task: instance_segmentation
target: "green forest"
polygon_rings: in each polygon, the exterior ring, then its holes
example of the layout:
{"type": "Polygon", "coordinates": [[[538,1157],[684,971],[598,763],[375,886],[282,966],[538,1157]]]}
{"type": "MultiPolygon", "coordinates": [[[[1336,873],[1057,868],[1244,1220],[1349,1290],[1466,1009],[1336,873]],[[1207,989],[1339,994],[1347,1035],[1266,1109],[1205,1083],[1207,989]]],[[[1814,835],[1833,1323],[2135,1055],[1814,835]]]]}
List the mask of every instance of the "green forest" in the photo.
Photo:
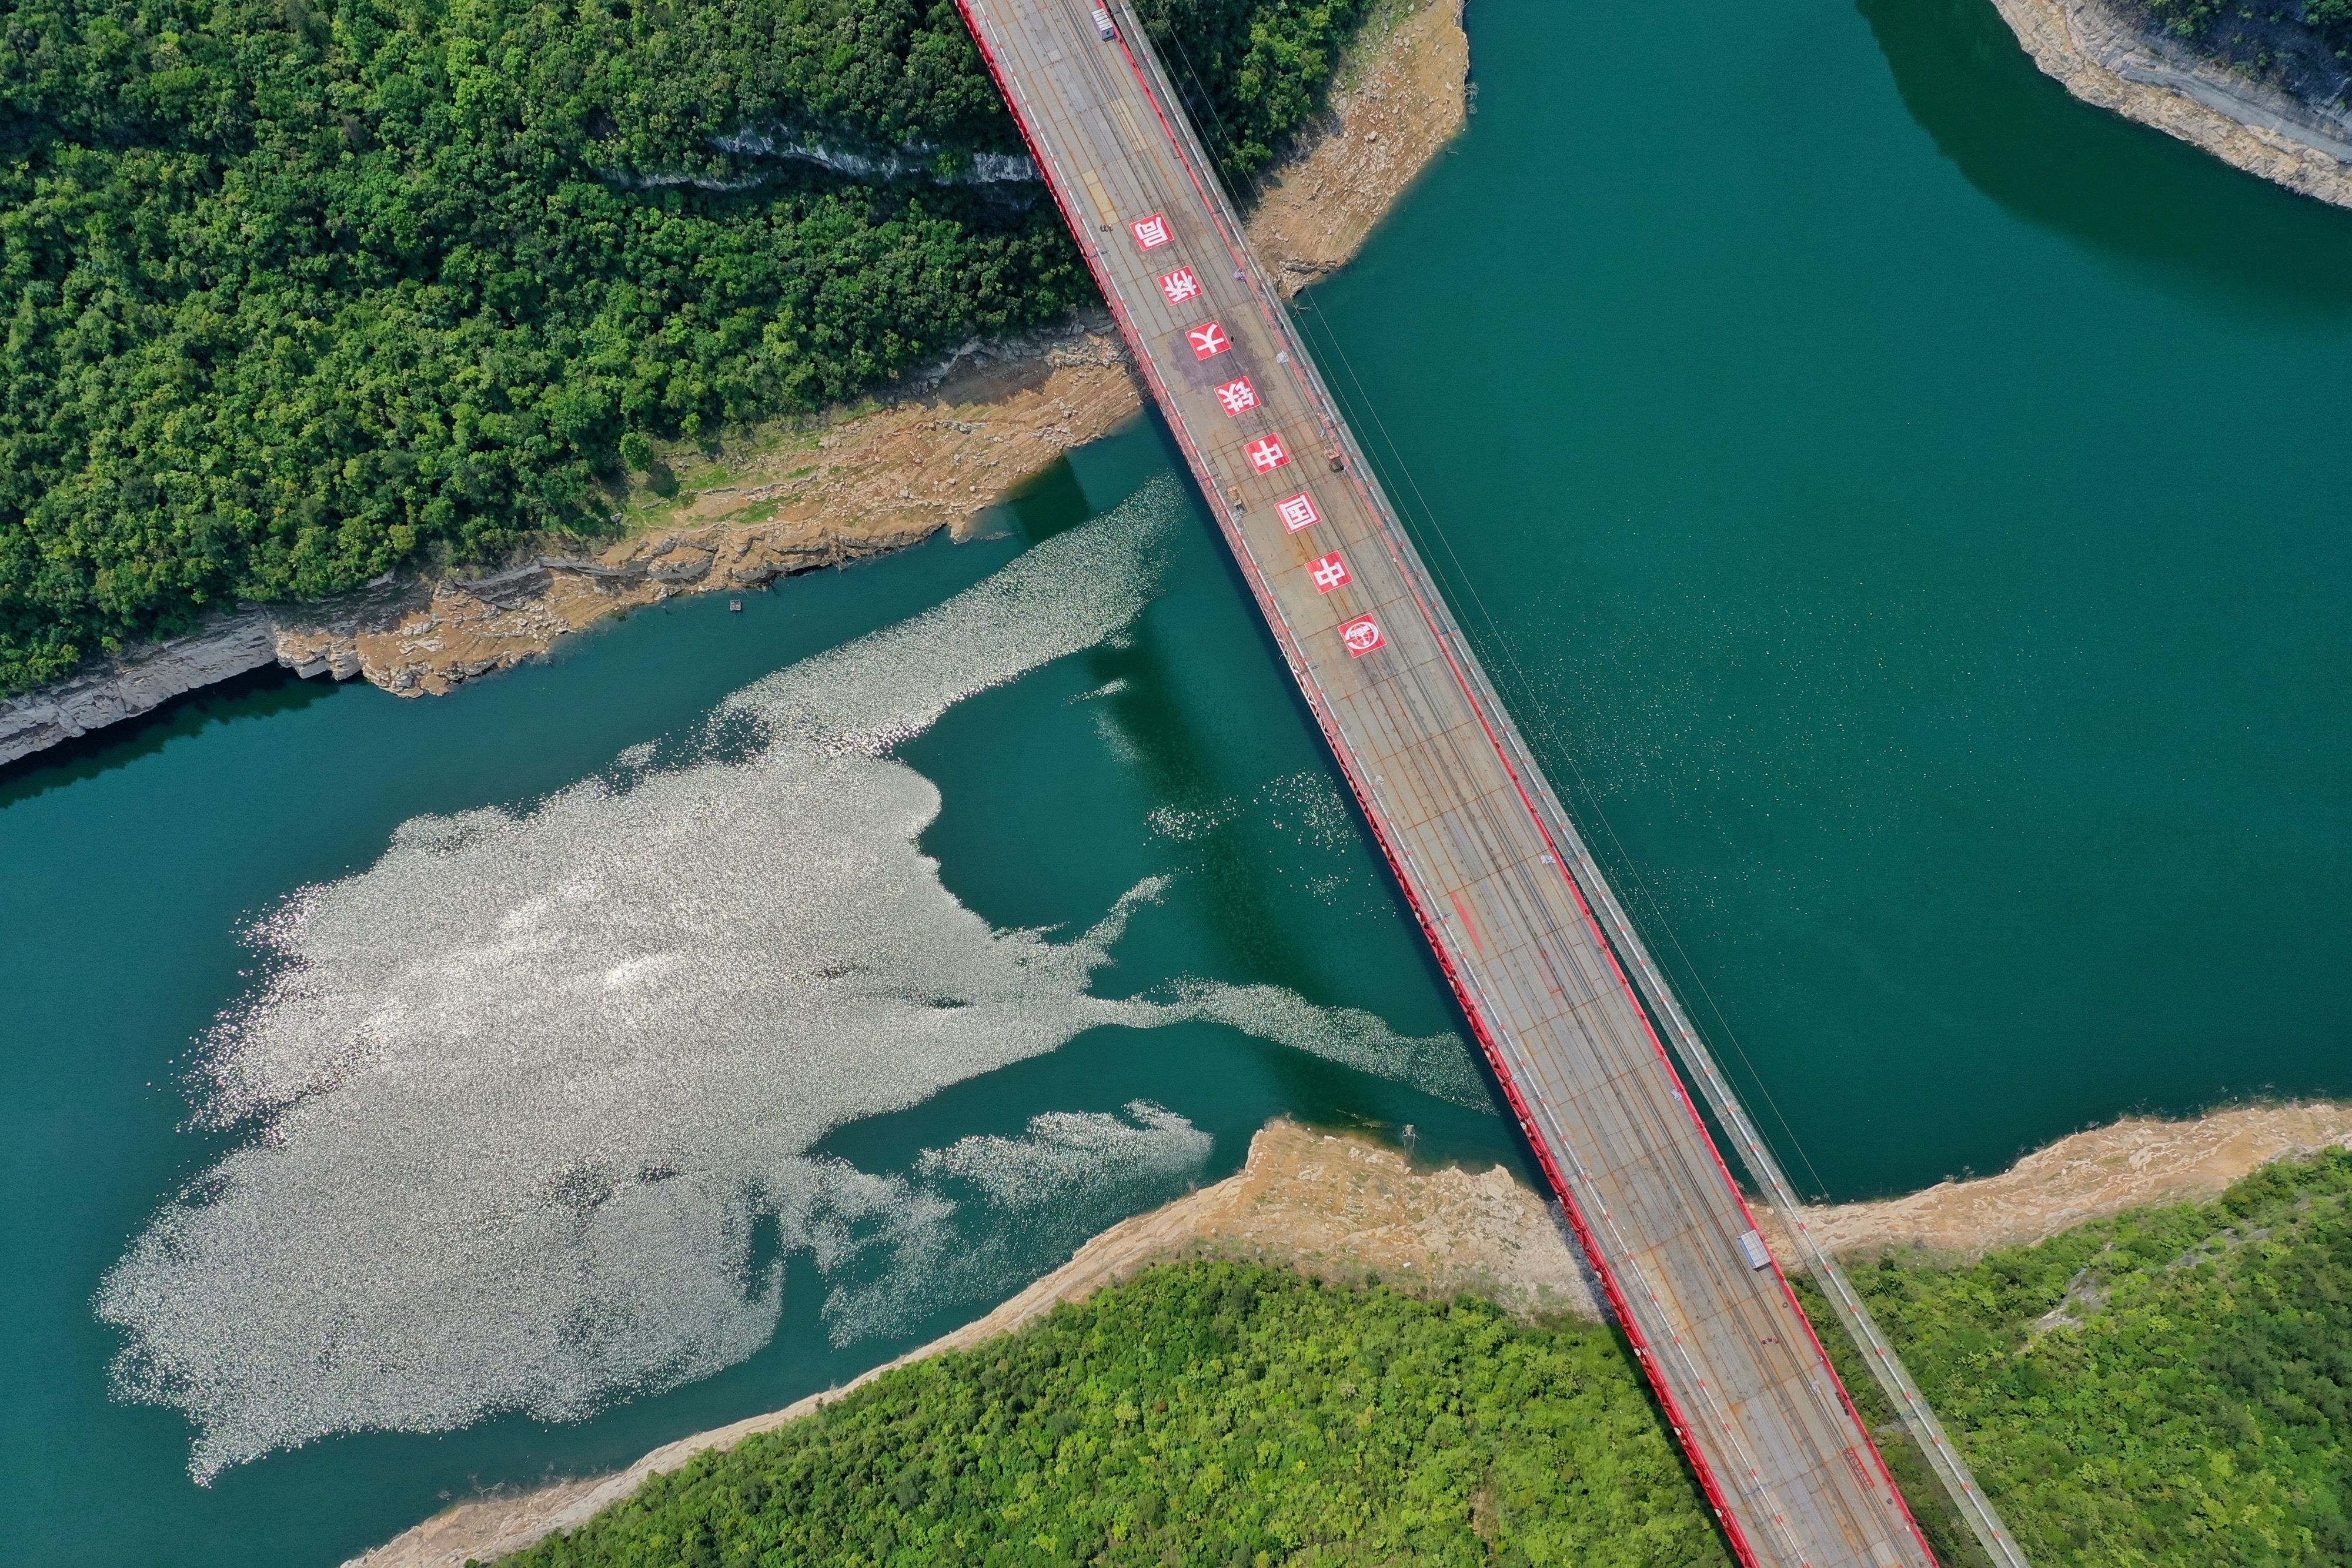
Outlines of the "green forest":
{"type": "Polygon", "coordinates": [[[1484,1301],[1430,1304],[1385,1287],[1341,1291],[1265,1268],[1203,1262],[1160,1267],[992,1345],[898,1370],[813,1417],[667,1474],[581,1531],[505,1561],[531,1568],[758,1563],[1195,1564],[1257,1568],[1277,1563],[1579,1564],[1580,1568],[1729,1568],[1730,1561],[1613,1334],[1585,1323],[1517,1327],[1484,1301]]]}
{"type": "MultiPolygon", "coordinates": [[[[1267,1268],[1192,1261],[1160,1267],[989,1346],[899,1369],[810,1418],[652,1480],[635,1499],[508,1562],[524,1568],[699,1568],[727,1564],[1192,1563],[1247,1568],[1348,1562],[1678,1568],[1731,1561],[1614,1332],[1570,1321],[1520,1326],[1481,1301],[1425,1301],[1387,1288],[1339,1290],[1267,1268]]],[[[2028,1552],[2042,1568],[2318,1568],[2352,1563],[2352,1155],[2261,1170],[2215,1202],[2139,1211],[1969,1263],[1897,1252],[1856,1269],[1856,1280],[2028,1552]]],[[[1937,1495],[1914,1479],[1874,1388],[1844,1354],[1850,1387],[1875,1418],[1946,1563],[1977,1561],[1937,1495]]]]}
{"type": "MultiPolygon", "coordinates": [[[[1958,1268],[1897,1253],[1853,1271],[1854,1281],[1962,1448],[2032,1563],[2162,1568],[2312,1568],[2352,1563],[2352,1155],[2338,1152],[2315,1162],[2273,1165],[2247,1177],[2215,1203],[2141,1210],[1958,1268]]],[[[1877,1393],[1850,1364],[1848,1385],[1867,1407],[1877,1393]]]]}
{"type": "MultiPolygon", "coordinates": [[[[593,536],[613,526],[601,485],[652,438],[681,439],[850,399],[969,337],[1059,319],[1095,293],[1040,184],[968,180],[975,153],[1020,152],[1020,142],[950,0],[16,0],[0,26],[0,308],[9,321],[0,432],[0,695],[30,687],[139,637],[184,628],[211,605],[323,597],[401,568],[490,563],[541,538],[593,536]],[[910,178],[860,181],[753,151],[754,138],[919,163],[910,178]]],[[[1357,12],[1354,0],[1150,0],[1150,30],[1185,41],[1180,71],[1237,180],[1259,166],[1317,103],[1357,12]]]]}

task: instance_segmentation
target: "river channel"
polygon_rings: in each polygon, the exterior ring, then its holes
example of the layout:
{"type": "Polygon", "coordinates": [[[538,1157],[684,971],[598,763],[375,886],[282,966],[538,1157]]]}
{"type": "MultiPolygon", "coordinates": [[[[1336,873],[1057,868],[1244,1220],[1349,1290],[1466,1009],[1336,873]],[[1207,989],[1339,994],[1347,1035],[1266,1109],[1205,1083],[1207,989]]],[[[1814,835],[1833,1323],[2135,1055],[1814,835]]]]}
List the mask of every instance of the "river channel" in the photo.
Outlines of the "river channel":
{"type": "MultiPolygon", "coordinates": [[[[475,1488],[594,1469],[838,1381],[1004,1297],[1097,1228],[1229,1171],[1272,1113],[1421,1132],[1424,1154],[1518,1160],[1470,1071],[1457,1022],[1165,441],[1149,423],[1076,454],[1007,512],[998,536],[781,584],[771,593],[668,604],[444,702],[263,679],[0,779],[0,1143],[12,1201],[0,1223],[0,1560],[32,1564],[333,1564],[475,1488]]],[[[2268,1092],[2352,1092],[2352,570],[2336,381],[2352,356],[2352,221],[2070,100],[2027,63],[1983,0],[1649,9],[1473,0],[1477,108],[1464,139],[1301,317],[1503,689],[1804,1186],[1853,1197],[1989,1168],[2085,1122],[2268,1092]]]]}

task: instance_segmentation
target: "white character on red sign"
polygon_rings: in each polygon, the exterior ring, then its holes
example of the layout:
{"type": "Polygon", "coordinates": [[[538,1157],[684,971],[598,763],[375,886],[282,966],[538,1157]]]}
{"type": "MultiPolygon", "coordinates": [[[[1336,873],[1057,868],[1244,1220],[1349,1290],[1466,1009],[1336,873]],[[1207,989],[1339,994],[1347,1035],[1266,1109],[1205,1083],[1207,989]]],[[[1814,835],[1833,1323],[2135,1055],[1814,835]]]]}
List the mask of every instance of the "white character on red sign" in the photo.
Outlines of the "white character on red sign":
{"type": "Polygon", "coordinates": [[[1289,531],[1296,532],[1315,525],[1322,519],[1309,494],[1303,492],[1277,503],[1277,514],[1289,531]]]}
{"type": "Polygon", "coordinates": [[[1134,221],[1131,227],[1139,249],[1147,251],[1171,243],[1172,237],[1164,214],[1155,214],[1144,219],[1134,221]]]}
{"type": "Polygon", "coordinates": [[[1351,580],[1351,575],[1340,554],[1335,551],[1317,559],[1309,564],[1310,576],[1320,592],[1327,594],[1351,580]]]}
{"type": "Polygon", "coordinates": [[[1339,630],[1346,646],[1352,656],[1360,657],[1384,645],[1385,638],[1374,619],[1367,615],[1348,623],[1339,630]]]}
{"type": "Polygon", "coordinates": [[[1171,305],[1181,304],[1202,295],[1202,287],[1196,275],[1188,266],[1160,277],[1158,280],[1159,284],[1171,305]]]}
{"type": "Polygon", "coordinates": [[[1188,330],[1187,337],[1198,360],[1206,360],[1227,350],[1232,347],[1231,341],[1219,322],[1213,321],[1188,330]]]}
{"type": "Polygon", "coordinates": [[[1250,381],[1244,377],[1215,387],[1215,393],[1228,415],[1236,415],[1259,405],[1259,399],[1250,381]]]}
{"type": "Polygon", "coordinates": [[[1261,474],[1270,474],[1289,462],[1290,458],[1279,437],[1267,436],[1255,441],[1244,451],[1255,470],[1261,474]]]}

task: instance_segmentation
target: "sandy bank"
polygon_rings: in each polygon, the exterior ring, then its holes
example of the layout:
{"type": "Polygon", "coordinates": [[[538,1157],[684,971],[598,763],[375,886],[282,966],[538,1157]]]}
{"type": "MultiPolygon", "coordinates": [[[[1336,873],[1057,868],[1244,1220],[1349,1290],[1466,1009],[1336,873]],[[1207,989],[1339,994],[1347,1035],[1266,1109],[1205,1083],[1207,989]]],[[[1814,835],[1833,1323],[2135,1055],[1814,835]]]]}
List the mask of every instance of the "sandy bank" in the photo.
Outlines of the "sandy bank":
{"type": "MultiPolygon", "coordinates": [[[[2027,1155],[2007,1170],[1988,1178],[1948,1182],[1891,1200],[1814,1207],[1807,1212],[1808,1226],[1832,1253],[1850,1254],[1913,1246],[1969,1256],[2041,1240],[2074,1225],[2134,1207],[2211,1198],[2239,1178],[2272,1160],[2334,1146],[2352,1148],[2352,1104],[2316,1102],[2234,1108],[2182,1123],[2137,1118],[2074,1134],[2027,1155]]],[[[1776,1251],[1784,1258],[1795,1256],[1767,1215],[1776,1251]]]]}
{"type": "Polygon", "coordinates": [[[1255,1135],[1243,1172],[1112,1228],[1088,1242],[1066,1264],[982,1318],[831,1392],[658,1448],[622,1472],[461,1503],[355,1561],[349,1568],[450,1568],[520,1550],[552,1531],[576,1528],[600,1509],[633,1492],[647,1476],[798,1417],[899,1364],[976,1343],[1022,1326],[1064,1301],[1076,1301],[1159,1259],[1212,1254],[1287,1263],[1335,1279],[1360,1280],[1369,1274],[1442,1294],[1475,1290],[1522,1313],[1570,1312],[1596,1316],[1595,1297],[1544,1201],[1501,1170],[1422,1169],[1392,1151],[1359,1137],[1329,1135],[1278,1120],[1255,1135]]]}
{"type": "MultiPolygon", "coordinates": [[[[0,765],[157,707],[173,697],[275,663],[308,676],[362,677],[402,696],[436,695],[544,653],[558,639],[677,593],[754,590],[783,576],[878,555],[967,525],[1069,449],[1103,437],[1139,412],[1142,398],[1106,313],[1055,331],[968,346],[859,409],[730,434],[715,451],[674,453],[662,496],[639,488],[624,501],[632,534],[594,556],[546,555],[485,578],[382,583],[329,605],[246,608],[195,632],[102,662],[48,689],[0,702],[0,765]]],[[[1249,233],[1290,292],[1343,263],[1465,120],[1467,63],[1460,0],[1398,0],[1373,18],[1340,70],[1332,105],[1267,187],[1249,233]]]]}
{"type": "Polygon", "coordinates": [[[1999,12],[2042,69],[2079,98],[2190,142],[2238,167],[2334,204],[2352,206],[2352,124],[2315,109],[2284,93],[2196,55],[2168,37],[2143,32],[2129,16],[2105,0],[1993,0],[1999,12]]]}

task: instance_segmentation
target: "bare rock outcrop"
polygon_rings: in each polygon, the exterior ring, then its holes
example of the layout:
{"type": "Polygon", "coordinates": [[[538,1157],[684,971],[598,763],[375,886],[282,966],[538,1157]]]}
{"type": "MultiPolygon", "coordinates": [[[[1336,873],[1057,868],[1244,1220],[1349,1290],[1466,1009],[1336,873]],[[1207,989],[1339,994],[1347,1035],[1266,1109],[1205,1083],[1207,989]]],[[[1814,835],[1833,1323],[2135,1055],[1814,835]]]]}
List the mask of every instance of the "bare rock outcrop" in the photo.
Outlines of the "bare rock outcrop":
{"type": "Polygon", "coordinates": [[[229,616],[196,632],[167,640],[89,666],[62,683],[0,703],[0,765],[151,711],[181,695],[268,665],[276,659],[275,627],[267,612],[250,612],[229,616]]]}

